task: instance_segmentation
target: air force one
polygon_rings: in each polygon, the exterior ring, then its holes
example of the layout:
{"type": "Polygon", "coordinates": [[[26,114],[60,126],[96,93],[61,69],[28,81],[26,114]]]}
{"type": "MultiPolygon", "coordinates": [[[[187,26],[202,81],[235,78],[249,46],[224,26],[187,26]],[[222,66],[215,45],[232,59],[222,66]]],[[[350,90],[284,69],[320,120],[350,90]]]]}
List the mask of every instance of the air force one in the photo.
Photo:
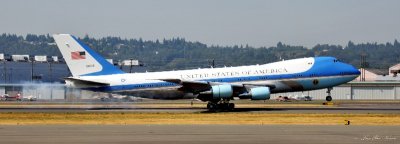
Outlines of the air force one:
{"type": "Polygon", "coordinates": [[[356,78],[360,73],[354,66],[340,61],[333,57],[315,57],[294,59],[259,65],[242,66],[234,67],[212,68],[172,71],[137,73],[126,73],[111,64],[90,48],[85,44],[72,35],[66,34],[57,34],[53,36],[73,76],[65,78],[66,86],[71,87],[78,88],[87,90],[122,94],[148,98],[163,99],[196,98],[202,101],[208,102],[207,108],[211,110],[222,109],[234,109],[234,104],[228,102],[235,98],[257,100],[269,100],[271,94],[289,92],[314,90],[327,88],[327,92],[326,101],[332,101],[331,93],[332,87],[349,82],[356,78]]]}

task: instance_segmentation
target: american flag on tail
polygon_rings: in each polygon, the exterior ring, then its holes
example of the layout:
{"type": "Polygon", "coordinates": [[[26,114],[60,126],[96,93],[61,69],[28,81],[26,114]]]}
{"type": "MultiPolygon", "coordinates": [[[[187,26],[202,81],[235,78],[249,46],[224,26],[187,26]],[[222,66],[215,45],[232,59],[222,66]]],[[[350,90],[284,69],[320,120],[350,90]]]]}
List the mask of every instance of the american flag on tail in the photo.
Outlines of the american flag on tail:
{"type": "Polygon", "coordinates": [[[85,52],[86,51],[74,51],[76,52],[71,52],[71,59],[73,60],[77,60],[86,59],[85,52]]]}

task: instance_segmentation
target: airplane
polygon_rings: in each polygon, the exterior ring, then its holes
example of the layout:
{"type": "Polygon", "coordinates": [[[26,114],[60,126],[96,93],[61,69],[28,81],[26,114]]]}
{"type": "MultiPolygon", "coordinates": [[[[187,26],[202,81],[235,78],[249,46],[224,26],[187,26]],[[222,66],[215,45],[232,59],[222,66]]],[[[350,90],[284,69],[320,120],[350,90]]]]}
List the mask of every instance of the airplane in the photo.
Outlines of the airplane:
{"type": "Polygon", "coordinates": [[[235,107],[234,103],[230,103],[234,98],[256,100],[269,100],[272,93],[279,93],[314,90],[321,89],[327,89],[326,101],[332,101],[331,93],[332,87],[346,83],[353,80],[360,75],[360,71],[352,65],[343,62],[333,57],[314,57],[286,60],[265,64],[233,67],[211,68],[169,71],[137,73],[126,73],[116,67],[107,61],[101,56],[75,37],[69,34],[55,34],[53,36],[57,45],[63,56],[73,76],[65,78],[66,86],[86,90],[136,96],[138,97],[160,99],[174,99],[195,98],[208,103],[206,109],[213,110],[231,110],[235,107]]]}

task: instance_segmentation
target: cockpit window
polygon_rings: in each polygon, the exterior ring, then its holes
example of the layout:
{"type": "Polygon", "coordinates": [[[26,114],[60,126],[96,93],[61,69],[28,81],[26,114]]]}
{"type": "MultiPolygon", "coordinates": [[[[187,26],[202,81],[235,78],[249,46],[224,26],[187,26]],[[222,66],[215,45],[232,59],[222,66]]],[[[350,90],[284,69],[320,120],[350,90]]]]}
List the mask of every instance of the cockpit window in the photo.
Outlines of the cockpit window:
{"type": "Polygon", "coordinates": [[[332,60],[335,62],[341,62],[337,59],[332,60]]]}

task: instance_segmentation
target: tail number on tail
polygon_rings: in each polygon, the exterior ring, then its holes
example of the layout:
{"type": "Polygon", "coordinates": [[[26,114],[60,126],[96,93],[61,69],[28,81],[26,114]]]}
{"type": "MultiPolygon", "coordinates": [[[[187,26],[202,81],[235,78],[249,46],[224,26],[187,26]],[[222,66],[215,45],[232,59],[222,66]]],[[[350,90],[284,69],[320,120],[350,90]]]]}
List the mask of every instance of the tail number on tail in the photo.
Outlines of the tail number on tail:
{"type": "Polygon", "coordinates": [[[94,64],[90,64],[85,66],[87,67],[86,68],[96,67],[95,66],[94,64]]]}

